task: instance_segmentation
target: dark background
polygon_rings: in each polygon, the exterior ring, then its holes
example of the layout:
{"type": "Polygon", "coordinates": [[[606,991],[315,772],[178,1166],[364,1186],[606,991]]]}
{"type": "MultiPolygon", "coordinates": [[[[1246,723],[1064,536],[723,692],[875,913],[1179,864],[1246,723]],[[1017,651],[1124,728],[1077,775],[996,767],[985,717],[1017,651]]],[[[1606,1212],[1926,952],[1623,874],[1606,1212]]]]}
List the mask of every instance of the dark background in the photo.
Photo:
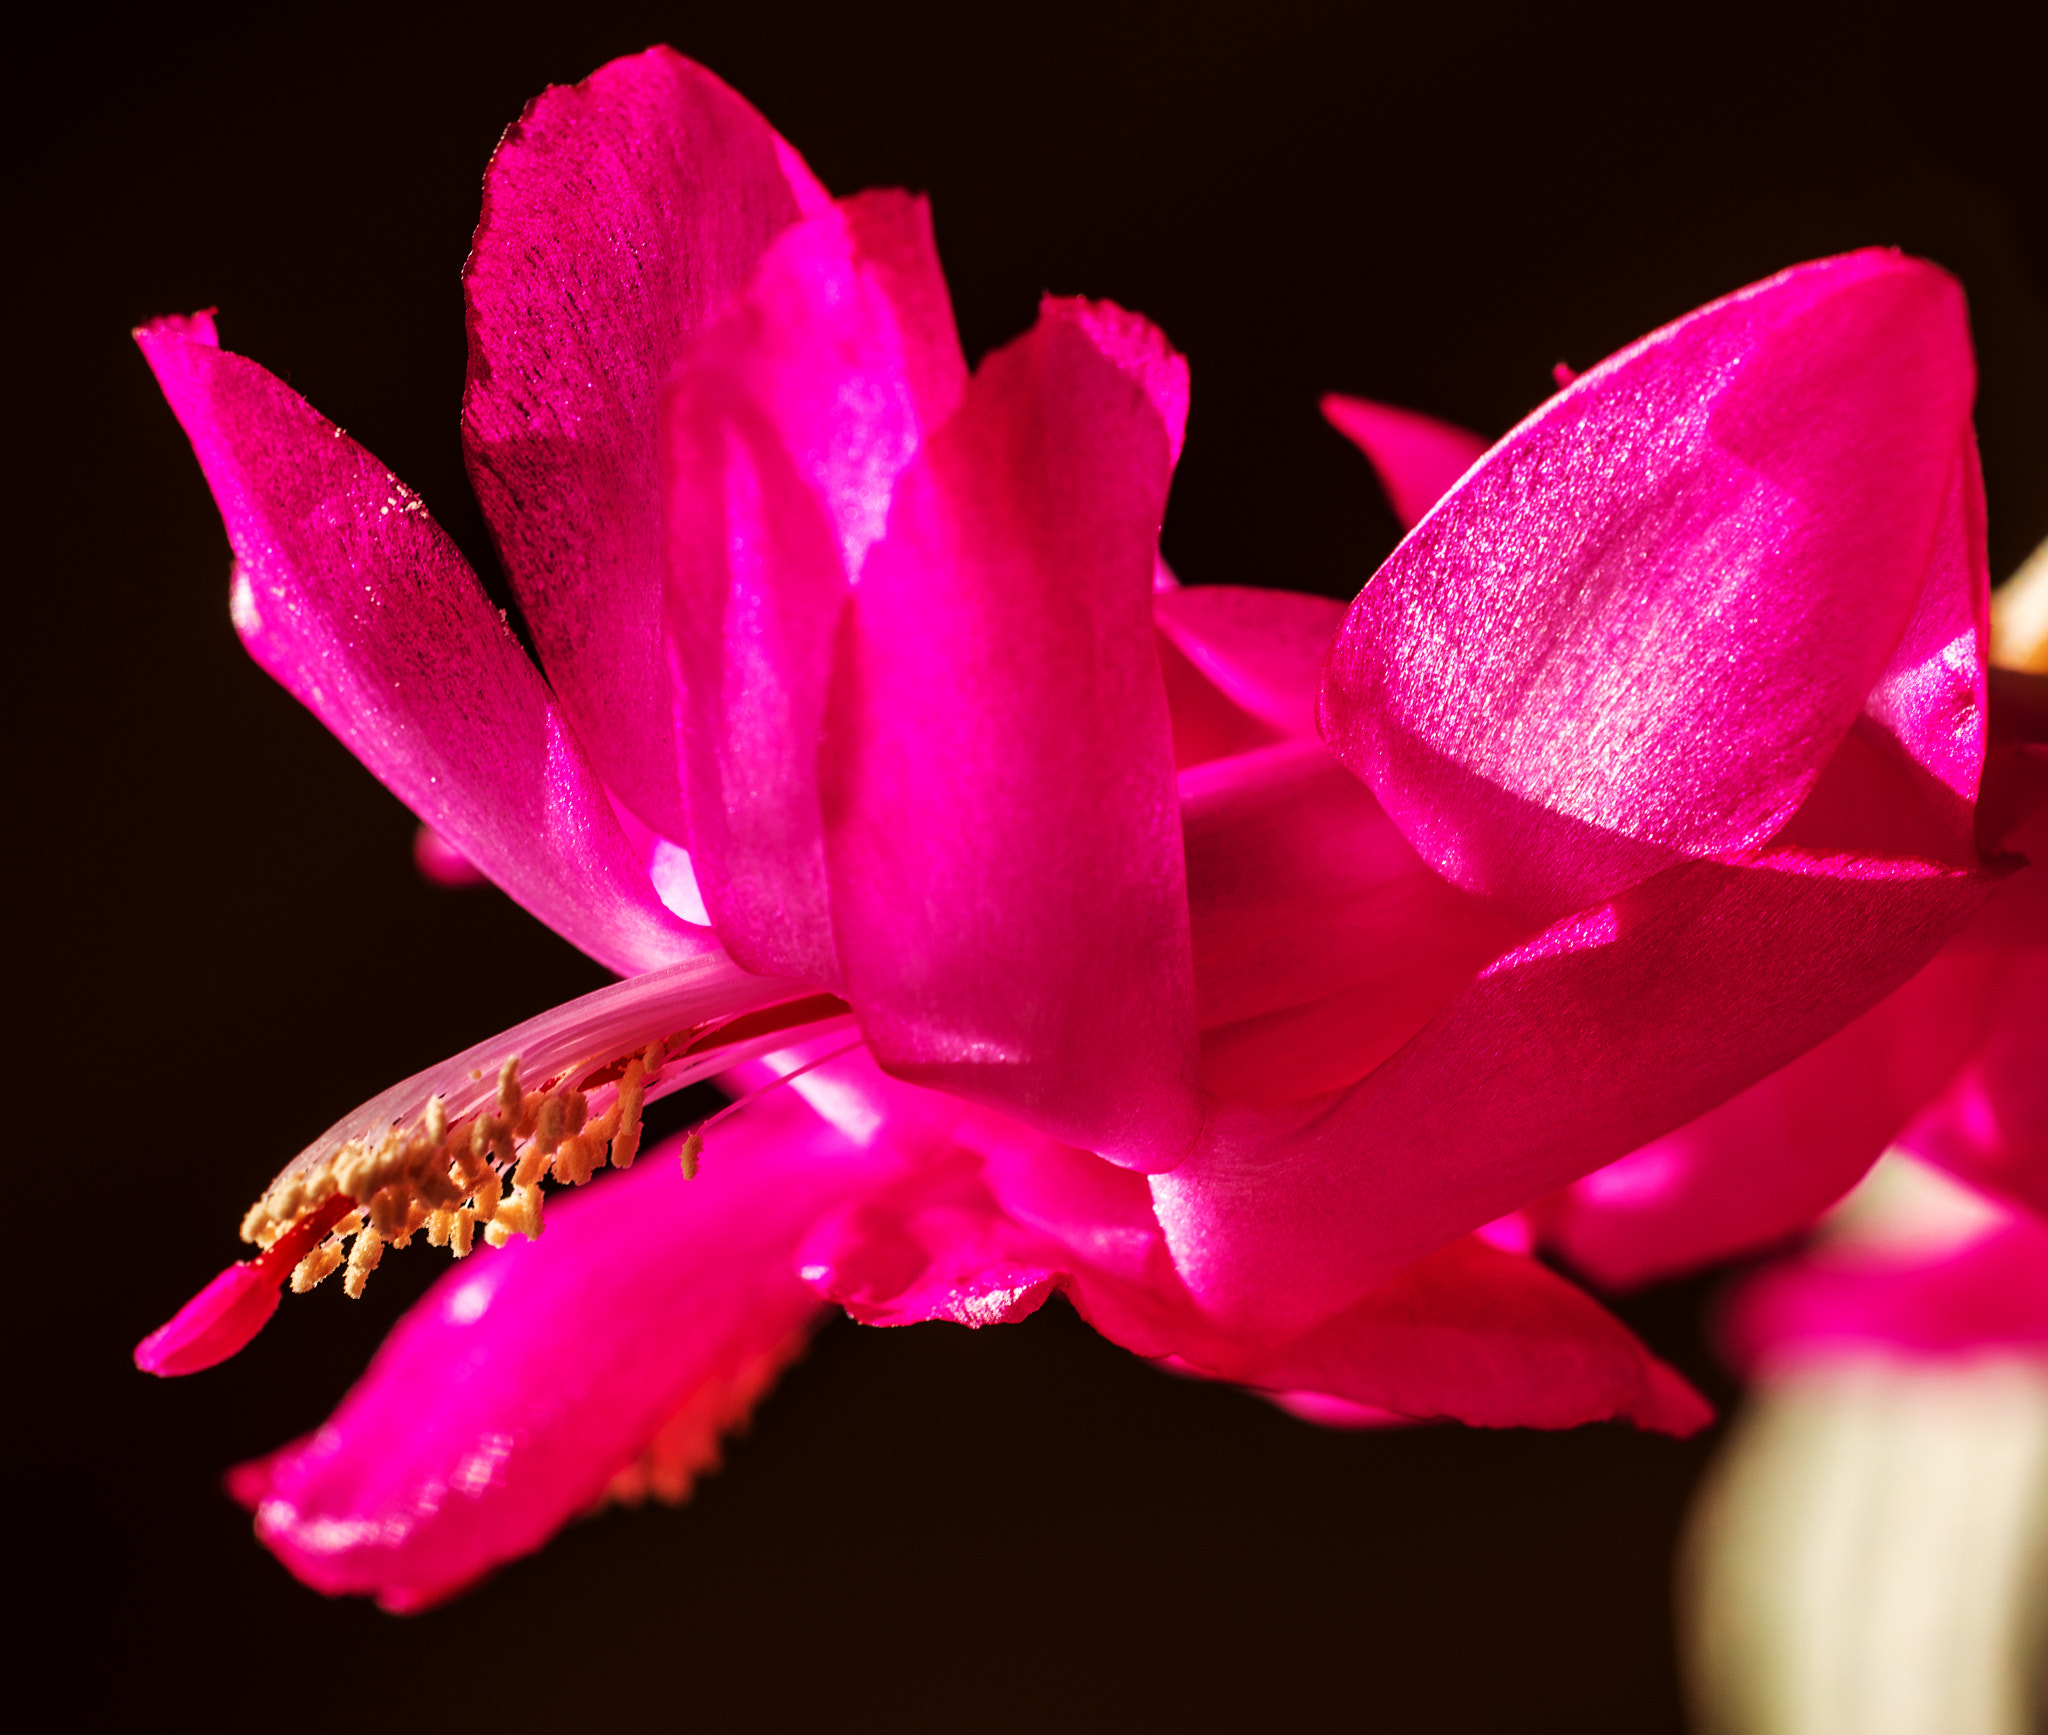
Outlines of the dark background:
{"type": "MultiPolygon", "coordinates": [[[[1498,434],[1547,393],[1559,358],[1579,367],[1697,303],[1800,259],[1877,241],[1932,255],[1966,282],[1976,326],[1995,573],[2048,534],[2048,257],[2036,41],[1979,10],[1488,7],[764,7],[584,4],[126,15],[74,6],[9,45],[8,487],[12,1096],[6,1260],[13,1371],[7,1520],[38,1664],[84,1722],[205,1720],[212,1728],[543,1727],[1361,1726],[1655,1731],[1683,1726],[1667,1593],[1671,1545],[1712,1437],[1682,1444],[1625,1432],[1324,1434],[1237,1393],[1166,1377],[1098,1340],[1061,1305],[1003,1331],[827,1329],[691,1507],[597,1519],[443,1612],[405,1621],[306,1593],[257,1547],[217,1484],[223,1467],[317,1424],[440,1256],[394,1258],[358,1305],[326,1285],[226,1368],[179,1383],[134,1374],[128,1349],[234,1253],[237,1217],[285,1155],[387,1081],[602,979],[599,971],[492,891],[435,892],[413,875],[410,817],[239,651],[225,615],[227,548],[196,466],[125,332],[146,315],[219,303],[224,342],[277,370],[417,487],[479,568],[497,580],[460,464],[461,266],[493,140],[539,88],[661,39],[707,62],[759,105],[836,191],[889,183],[927,189],[970,356],[1022,330],[1042,289],[1107,295],[1151,314],[1193,358],[1195,406],[1165,543],[1183,578],[1354,591],[1396,538],[1362,463],[1314,411],[1327,388],[1396,400],[1498,434]]],[[[1658,1346],[1726,1398],[1701,1342],[1702,1281],[1622,1304],[1658,1346]]]]}

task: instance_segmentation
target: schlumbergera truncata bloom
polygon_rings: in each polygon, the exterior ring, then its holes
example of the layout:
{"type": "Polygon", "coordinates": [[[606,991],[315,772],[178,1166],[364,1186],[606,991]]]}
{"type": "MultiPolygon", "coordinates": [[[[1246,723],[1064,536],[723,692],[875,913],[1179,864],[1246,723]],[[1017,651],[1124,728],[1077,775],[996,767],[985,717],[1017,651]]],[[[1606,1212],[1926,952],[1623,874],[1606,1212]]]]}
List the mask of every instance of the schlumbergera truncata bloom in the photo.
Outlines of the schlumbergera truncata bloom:
{"type": "Polygon", "coordinates": [[[870,1323],[1012,1321],[1061,1290],[1100,1331],[1144,1355],[1260,1390],[1317,1419],[1696,1427],[1705,1406],[1591,1298],[1516,1249],[1517,1212],[1711,1109],[1857,1018],[1923,966],[1999,881],[1970,835],[1984,732],[1982,536],[1962,298],[1939,270],[1880,251],[1805,266],[1687,316],[1579,378],[1456,479],[1426,425],[1401,486],[1444,495],[1355,602],[1172,582],[1156,544],[1189,401],[1187,364],[1146,321],[1103,303],[1048,299],[1033,330],[967,369],[921,201],[889,191],[834,202],[759,116],[703,69],[659,48],[537,98],[494,155],[470,266],[469,468],[543,665],[534,669],[418,496],[265,371],[217,347],[210,316],[160,320],[137,334],[213,486],[234,547],[233,618],[251,650],[445,840],[543,920],[627,977],[386,1090],[288,1164],[242,1225],[263,1252],[225,1273],[137,1352],[156,1372],[191,1372],[239,1349],[293,1288],[345,1267],[356,1288],[392,1242],[494,1243],[420,1303],[321,1431],[236,1475],[264,1537],[309,1584],[418,1608],[533,1546],[600,1496],[680,1495],[830,1303],[870,1323]],[[540,1186],[634,1163],[644,1102],[707,1074],[752,1094],[706,1138],[545,1210],[540,1186]]]}

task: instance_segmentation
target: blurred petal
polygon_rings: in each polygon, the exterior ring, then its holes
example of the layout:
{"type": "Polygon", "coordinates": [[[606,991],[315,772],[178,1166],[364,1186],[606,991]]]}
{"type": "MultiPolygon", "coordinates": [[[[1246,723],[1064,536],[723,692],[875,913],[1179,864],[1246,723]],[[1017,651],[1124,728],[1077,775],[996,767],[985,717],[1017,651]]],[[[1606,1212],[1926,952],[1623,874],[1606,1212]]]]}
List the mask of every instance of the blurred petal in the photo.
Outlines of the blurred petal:
{"type": "Polygon", "coordinates": [[[1692,1687],[1704,1729],[1809,1735],[2018,1735],[2040,1725],[2040,1590],[2048,1575],[2048,1376],[2038,1358],[2001,1356],[1953,1364],[1905,1363],[1866,1355],[1796,1367],[1758,1384],[1699,1493],[1681,1566],[1692,1687]]]}
{"type": "Polygon", "coordinates": [[[1460,427],[1402,409],[1362,399],[1330,394],[1320,401],[1325,417],[1366,454],[1404,531],[1412,528],[1488,449],[1489,441],[1460,427]]]}
{"type": "Polygon", "coordinates": [[[258,1532],[300,1578],[327,1594],[373,1594],[388,1607],[410,1610],[438,1600],[540,1543],[600,1496],[614,1476],[635,1462],[666,1421],[704,1392],[779,1359],[818,1314],[818,1299],[794,1273],[792,1251],[809,1225],[864,1179],[869,1161],[793,1097],[775,1097],[728,1123],[694,1183],[683,1180],[670,1145],[654,1151],[631,1171],[565,1199],[552,1211],[546,1238],[479,1253],[448,1275],[408,1314],[331,1419],[314,1435],[239,1473],[237,1489],[256,1510],[258,1532]]]}
{"type": "Polygon", "coordinates": [[[966,375],[923,202],[888,192],[846,201],[786,231],[768,251],[743,297],[705,336],[664,404],[663,445],[668,524],[667,626],[687,690],[692,855],[707,905],[732,954],[750,968],[836,986],[840,975],[831,922],[817,781],[818,748],[834,646],[845,601],[886,522],[895,478],[960,399],[966,375]]]}
{"type": "Polygon", "coordinates": [[[835,930],[848,993],[879,1062],[897,1076],[1006,1109],[1064,1138],[1138,1167],[1168,1167],[1190,1149],[1197,1125],[1196,1040],[1184,873],[1169,728],[1150,621],[1156,540],[1172,465],[1170,360],[1119,311],[1048,300],[1035,330],[984,360],[958,410],[896,481],[887,536],[869,550],[836,663],[821,770],[835,930]]]}
{"type": "Polygon", "coordinates": [[[745,283],[770,240],[823,195],[800,160],[753,109],[712,74],[664,47],[612,62],[578,85],[547,89],[502,139],[486,175],[483,213],[465,275],[472,352],[462,422],[470,475],[551,681],[605,780],[649,825],[680,842],[689,838],[680,767],[681,701],[660,645],[661,511],[656,438],[657,399],[699,330],[745,283]]]}
{"type": "Polygon", "coordinates": [[[1992,662],[2008,669],[2036,674],[2048,674],[2048,541],[2044,541],[1991,596],[1989,649],[1992,662]]]}
{"type": "Polygon", "coordinates": [[[1591,370],[1511,432],[1402,545],[1354,602],[1325,677],[1323,733],[1439,872],[1546,920],[1602,899],[1685,856],[1709,857],[1758,848],[1794,814],[1888,668],[1928,584],[1953,571],[1951,527],[1964,507],[1974,375],[1962,299],[1952,278],[1928,265],[1874,250],[1796,268],[1689,315],[1591,370]]]}
{"type": "Polygon", "coordinates": [[[1781,852],[1759,864],[1693,863],[1658,876],[1601,908],[1562,921],[1495,962],[1396,1054],[1344,1094],[1273,1114],[1219,1109],[1191,1161],[1151,1185],[1177,1265],[1207,1309],[1252,1328],[1303,1330],[1431,1250],[1673,1129],[1800,1053],[1883,996],[1924,963],[1988,890],[1987,876],[1781,852]]]}
{"type": "Polygon", "coordinates": [[[1240,708],[1284,735],[1311,737],[1316,734],[1315,707],[1324,664],[1346,611],[1344,603],[1319,596],[1227,586],[1173,588],[1154,597],[1154,615],[1162,632],[1185,657],[1240,708]]]}
{"type": "Polygon", "coordinates": [[[1795,1365],[1874,1353],[1902,1359],[1970,1357],[2014,1349],[2048,1354],[2048,1226],[1896,1151],[1825,1221],[1811,1246],[1745,1280],[1728,1299],[1719,1324],[1724,1351],[1739,1371],[1776,1375],[1795,1365]]]}
{"type": "Polygon", "coordinates": [[[211,318],[157,320],[135,334],[198,456],[226,524],[236,563],[230,604],[236,627],[254,658],[302,702],[425,822],[534,915],[608,966],[627,973],[717,952],[714,935],[678,920],[660,901],[628,845],[568,719],[419,497],[282,383],[251,361],[216,348],[211,318]]]}
{"type": "Polygon", "coordinates": [[[423,823],[416,828],[413,849],[414,863],[420,875],[431,883],[447,889],[456,889],[483,883],[484,877],[471,861],[430,826],[423,823]]]}

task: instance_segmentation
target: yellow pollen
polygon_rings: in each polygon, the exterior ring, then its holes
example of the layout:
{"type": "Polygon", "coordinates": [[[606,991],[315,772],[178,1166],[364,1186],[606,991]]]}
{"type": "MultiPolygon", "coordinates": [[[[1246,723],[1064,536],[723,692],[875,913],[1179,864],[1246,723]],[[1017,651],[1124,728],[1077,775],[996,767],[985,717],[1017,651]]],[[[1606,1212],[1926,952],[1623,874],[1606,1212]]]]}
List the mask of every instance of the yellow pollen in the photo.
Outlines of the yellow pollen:
{"type": "Polygon", "coordinates": [[[339,1235],[333,1235],[310,1250],[294,1269],[289,1283],[293,1293],[302,1294],[308,1292],[339,1268],[344,1258],[343,1244],[339,1235]]]}
{"type": "MultiPolygon", "coordinates": [[[[569,1067],[527,1084],[518,1054],[500,1064],[491,1097],[456,1118],[439,1092],[426,1097],[414,1117],[396,1119],[293,1163],[245,1213],[240,1226],[242,1238],[267,1248],[308,1214],[340,1196],[353,1208],[293,1267],[292,1291],[302,1294],[345,1267],[344,1291],[358,1299],[387,1246],[402,1248],[423,1228],[429,1243],[465,1258],[473,1249],[479,1224],[488,1243],[502,1248],[516,1235],[537,1240],[544,1225],[543,1181],[582,1186],[607,1164],[628,1169],[639,1155],[645,1098],[670,1059],[686,1060],[694,1077],[728,1040],[750,1042],[845,1006],[816,996],[793,1004],[795,1018],[774,1010],[694,1025],[629,1052],[569,1067]],[[611,1097],[602,1114],[593,1114],[593,1097],[603,1091],[611,1097]]],[[[680,1464],[649,1462],[650,1490],[660,1495],[690,1473],[680,1464]]],[[[683,1140],[680,1161],[685,1177],[694,1177],[704,1145],[700,1128],[683,1140]]],[[[478,1085],[488,1074],[479,1066],[468,1075],[478,1085]]]]}
{"type": "Polygon", "coordinates": [[[352,1299],[360,1299],[369,1275],[381,1260],[385,1242],[373,1226],[358,1233],[349,1257],[344,1283],[345,1293],[352,1299]]]}

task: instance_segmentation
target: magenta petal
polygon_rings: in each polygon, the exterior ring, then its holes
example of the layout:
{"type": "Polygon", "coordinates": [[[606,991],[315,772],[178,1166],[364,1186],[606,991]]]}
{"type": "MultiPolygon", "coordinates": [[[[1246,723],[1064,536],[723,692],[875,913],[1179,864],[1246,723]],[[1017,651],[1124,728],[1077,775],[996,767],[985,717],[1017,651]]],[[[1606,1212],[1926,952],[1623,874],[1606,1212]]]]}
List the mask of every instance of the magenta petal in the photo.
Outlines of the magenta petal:
{"type": "Polygon", "coordinates": [[[1712,1420],[1712,1410],[1692,1388],[1591,1297],[1542,1266],[1467,1237],[1440,1250],[1306,1335],[1265,1354],[1231,1362],[1230,1377],[1281,1392],[1311,1392],[1417,1419],[1443,1417],[1479,1426],[1561,1428],[1615,1418],[1671,1435],[1691,1434],[1712,1420]]]}
{"type": "Polygon", "coordinates": [[[1984,1034],[2003,960],[1987,947],[1966,945],[1967,932],[1906,984],[1826,1041],[1703,1116],[1576,1182],[1540,1208],[1544,1243],[1603,1286],[1629,1287],[1768,1245],[1799,1232],[1850,1189],[1923,1106],[1941,1091],[1984,1034]]]}
{"type": "Polygon", "coordinates": [[[1345,613],[1345,605],[1331,598],[1229,586],[1196,586],[1161,591],[1154,598],[1154,614],[1162,632],[1187,659],[1236,705],[1273,729],[1294,737],[1315,735],[1315,707],[1324,664],[1345,613]]]}
{"type": "Polygon", "coordinates": [[[1721,855],[1761,846],[1796,810],[1890,664],[1934,566],[1952,567],[1943,537],[1975,380],[1962,298],[1954,280],[1931,266],[1875,250],[1799,267],[1691,314],[1596,367],[1522,423],[1409,536],[1354,603],[1325,678],[1321,727],[1338,755],[1368,782],[1423,855],[1451,879],[1546,919],[1595,902],[1684,856],[1721,855]]]}
{"type": "Polygon", "coordinates": [[[2048,1354],[2048,1227],[2020,1218],[1939,1256],[1915,1259],[1868,1250],[1850,1254],[1823,1247],[1759,1274],[1734,1295],[1721,1325],[1730,1360],[1746,1375],[1808,1358],[1875,1349],[1911,1356],[1944,1357],[2016,1349],[2048,1354]]]}
{"type": "Polygon", "coordinates": [[[800,160],[749,105],[707,70],[660,46],[609,64],[578,85],[547,89],[504,136],[486,174],[483,213],[465,275],[472,347],[462,426],[470,474],[550,679],[604,778],[651,827],[679,841],[689,837],[680,768],[682,695],[675,691],[661,643],[661,503],[657,454],[657,400],[697,333],[745,283],[772,237],[824,198],[800,160]]]}
{"type": "Polygon", "coordinates": [[[713,951],[714,936],[680,921],[661,904],[625,839],[567,718],[424,503],[370,455],[254,362],[216,348],[210,318],[156,320],[135,335],[194,448],[224,518],[235,559],[230,612],[253,657],[324,722],[415,813],[528,910],[600,961],[625,973],[713,951]]]}
{"type": "Polygon", "coordinates": [[[1989,575],[1982,479],[1974,435],[1967,425],[1954,457],[1926,578],[1911,617],[1864,709],[1924,774],[1958,837],[1968,840],[1987,748],[1987,671],[1989,575]]]}
{"type": "Polygon", "coordinates": [[[1404,530],[1412,528],[1488,449],[1489,441],[1463,428],[1399,408],[1331,393],[1320,401],[1324,416],[1367,455],[1404,530]]]}
{"type": "Polygon", "coordinates": [[[1987,893],[1987,876],[1782,853],[1762,864],[1690,863],[1545,931],[1496,962],[1398,1053],[1344,1094],[1279,1114],[1218,1112],[1195,1158],[1151,1186],[1177,1264],[1205,1308],[1266,1331],[1303,1330],[1431,1250],[1673,1129],[1810,1047],[1914,973],[1987,893]]]}
{"type": "Polygon", "coordinates": [[[241,1474],[261,1535],[300,1579],[328,1594],[374,1594],[389,1607],[421,1607],[534,1547],[591,1504],[680,1408],[783,1353],[817,1316],[818,1300],[794,1273],[791,1253],[808,1226],[861,1182],[867,1160],[793,1096],[760,1102],[722,1128],[694,1183],[683,1180],[672,1144],[644,1155],[633,1170],[551,1204],[544,1238],[478,1254],[442,1279],[393,1332],[362,1379],[320,1431],[241,1474]]]}
{"type": "Polygon", "coordinates": [[[1364,787],[1312,739],[1194,767],[1180,777],[1204,1084],[1223,1097],[1271,1107],[1350,1084],[1396,1051],[1518,935],[1482,901],[1451,886],[1423,863],[1364,787]]]}
{"type": "Polygon", "coordinates": [[[836,663],[821,767],[835,930],[847,988],[878,1061],[896,1075],[992,1105],[1134,1167],[1169,1167],[1190,1149],[1199,1118],[1187,906],[1169,727],[1151,624],[1154,550],[1171,470],[1172,439],[1158,407],[1166,364],[1105,312],[1049,300],[1034,331],[984,361],[959,408],[897,480],[887,535],[869,550],[836,663]],[[1119,362],[1133,350],[1144,364],[1135,378],[1119,362]],[[1096,340],[1106,324],[1118,341],[1110,354],[1096,340]]]}
{"type": "Polygon", "coordinates": [[[667,628],[688,694],[687,752],[694,865],[707,905],[728,948],[748,968],[838,986],[817,780],[818,745],[840,616],[870,548],[885,530],[894,480],[960,398],[966,376],[923,202],[885,192],[847,201],[787,230],[769,250],[741,300],[704,336],[665,403],[662,423],[668,547],[667,628]]]}

